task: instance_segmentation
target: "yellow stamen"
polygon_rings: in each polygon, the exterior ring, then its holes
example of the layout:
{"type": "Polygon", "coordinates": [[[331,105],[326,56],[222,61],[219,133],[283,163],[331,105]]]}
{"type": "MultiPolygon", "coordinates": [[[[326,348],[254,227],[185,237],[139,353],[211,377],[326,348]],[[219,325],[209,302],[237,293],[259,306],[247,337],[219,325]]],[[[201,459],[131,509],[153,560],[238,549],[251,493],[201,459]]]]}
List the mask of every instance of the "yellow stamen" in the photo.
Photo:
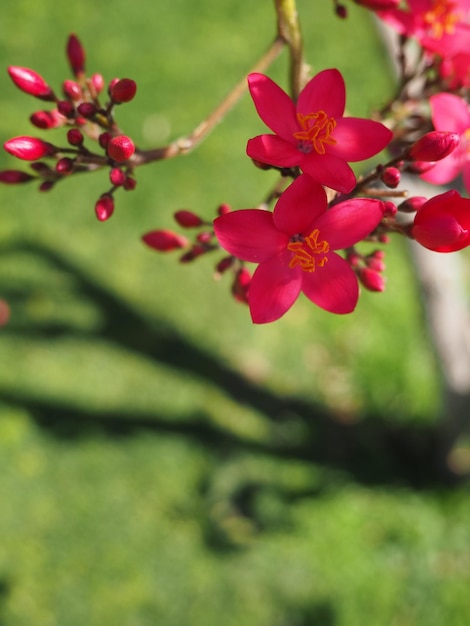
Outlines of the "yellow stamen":
{"type": "Polygon", "coordinates": [[[312,272],[318,267],[323,267],[328,260],[328,256],[321,256],[321,258],[316,258],[315,255],[326,255],[329,251],[329,244],[326,240],[318,241],[319,234],[319,230],[315,229],[309,236],[297,241],[292,241],[287,245],[287,249],[295,254],[288,265],[291,269],[299,265],[303,271],[312,272]]]}
{"type": "Polygon", "coordinates": [[[297,114],[297,118],[302,130],[294,133],[294,137],[299,141],[299,149],[309,153],[313,148],[318,154],[325,155],[325,144],[334,145],[336,141],[331,135],[337,123],[333,117],[328,117],[325,112],[322,110],[317,112],[305,115],[300,113],[297,114]]]}
{"type": "Polygon", "coordinates": [[[430,35],[439,40],[444,34],[452,34],[455,30],[455,26],[460,20],[462,16],[460,12],[456,11],[456,2],[451,0],[434,0],[433,7],[424,14],[424,21],[430,28],[430,35]]]}

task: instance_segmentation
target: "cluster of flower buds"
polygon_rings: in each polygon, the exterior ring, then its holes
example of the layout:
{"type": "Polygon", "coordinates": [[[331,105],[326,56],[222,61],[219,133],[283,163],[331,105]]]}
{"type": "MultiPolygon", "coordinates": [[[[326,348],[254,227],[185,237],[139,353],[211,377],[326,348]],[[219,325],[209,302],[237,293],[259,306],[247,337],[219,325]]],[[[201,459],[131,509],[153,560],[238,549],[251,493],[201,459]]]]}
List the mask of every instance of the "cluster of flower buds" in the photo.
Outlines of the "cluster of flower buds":
{"type": "MultiPolygon", "coordinates": [[[[208,222],[191,210],[182,209],[175,212],[173,216],[178,226],[186,230],[193,230],[195,234],[192,240],[183,234],[167,229],[159,229],[150,231],[142,236],[142,241],[149,247],[158,252],[170,252],[178,250],[181,252],[179,259],[180,263],[189,263],[211,251],[220,250],[213,228],[212,222],[208,222]]],[[[247,304],[247,294],[251,276],[242,261],[231,255],[225,255],[215,265],[214,278],[218,280],[229,271],[233,274],[231,289],[234,299],[247,304]]],[[[216,209],[217,216],[222,216],[231,212],[230,205],[222,204],[216,209]]]]}
{"type": "Polygon", "coordinates": [[[132,157],[136,149],[132,140],[121,132],[114,118],[115,107],[132,100],[136,93],[136,83],[129,78],[113,79],[107,87],[106,104],[100,104],[100,97],[105,88],[105,82],[101,74],[85,75],[85,52],[78,38],[72,34],[68,39],[66,49],[67,58],[74,76],[73,80],[63,80],[61,96],[57,95],[41,75],[30,69],[11,65],[8,72],[14,84],[22,91],[40,100],[53,104],[55,108],[35,111],[30,118],[31,123],[40,130],[48,130],[63,127],[66,131],[66,146],[61,146],[34,136],[17,136],[5,142],[4,149],[16,158],[31,162],[31,173],[13,169],[0,171],[0,182],[8,184],[20,184],[39,179],[39,191],[49,191],[57,182],[70,175],[105,168],[109,169],[110,188],[100,196],[95,206],[96,217],[101,221],[107,220],[114,211],[114,192],[118,189],[133,190],[137,184],[133,174],[134,167],[132,157]],[[86,139],[94,141],[97,148],[93,152],[85,145],[86,139]]]}

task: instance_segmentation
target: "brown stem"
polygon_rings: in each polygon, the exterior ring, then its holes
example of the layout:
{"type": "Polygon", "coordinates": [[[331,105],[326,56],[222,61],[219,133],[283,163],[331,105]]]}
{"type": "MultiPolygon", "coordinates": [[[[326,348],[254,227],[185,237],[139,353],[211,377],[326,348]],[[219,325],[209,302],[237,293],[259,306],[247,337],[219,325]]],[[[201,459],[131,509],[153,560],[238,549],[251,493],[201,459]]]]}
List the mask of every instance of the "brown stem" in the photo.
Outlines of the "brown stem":
{"type": "MultiPolygon", "coordinates": [[[[189,153],[197,147],[213,129],[237,103],[241,98],[247,89],[247,81],[245,75],[235,86],[232,90],[205,120],[198,125],[189,135],[180,138],[166,146],[150,150],[137,150],[128,162],[133,166],[137,166],[159,160],[173,158],[177,156],[189,153]]],[[[265,71],[269,66],[278,56],[286,43],[284,39],[278,35],[262,58],[256,63],[248,73],[265,71]]]]}

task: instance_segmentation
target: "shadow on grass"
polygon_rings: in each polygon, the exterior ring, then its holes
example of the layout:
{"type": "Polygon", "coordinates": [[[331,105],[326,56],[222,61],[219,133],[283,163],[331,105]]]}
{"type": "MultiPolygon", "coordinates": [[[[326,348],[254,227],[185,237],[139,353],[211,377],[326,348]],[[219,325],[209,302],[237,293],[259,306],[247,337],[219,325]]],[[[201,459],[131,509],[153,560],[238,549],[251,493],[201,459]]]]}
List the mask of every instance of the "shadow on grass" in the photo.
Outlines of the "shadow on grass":
{"type": "MultiPolygon", "coordinates": [[[[294,419],[302,424],[303,440],[275,437],[263,443],[246,440],[218,427],[200,412],[170,421],[163,416],[154,413],[137,417],[128,411],[96,413],[64,403],[26,397],[5,388],[0,394],[5,402],[24,407],[42,427],[55,436],[72,439],[100,432],[112,436],[128,436],[141,430],[171,432],[191,439],[215,451],[258,450],[276,457],[292,458],[343,471],[364,484],[401,484],[417,488],[425,488],[448,482],[453,478],[442,473],[438,428],[432,425],[395,425],[382,416],[365,416],[357,423],[342,424],[336,415],[318,404],[275,393],[254,383],[199,346],[191,342],[167,321],[147,318],[56,251],[31,243],[20,242],[0,253],[5,255],[27,253],[72,277],[80,293],[98,307],[104,321],[96,337],[146,357],[169,368],[190,373],[192,377],[202,379],[216,385],[237,402],[251,407],[263,415],[276,429],[294,419]]],[[[41,338],[77,335],[77,330],[66,325],[52,324],[48,326],[16,328],[13,322],[1,332],[15,336],[41,338]]],[[[19,288],[3,295],[13,300],[23,297],[19,288]]]]}

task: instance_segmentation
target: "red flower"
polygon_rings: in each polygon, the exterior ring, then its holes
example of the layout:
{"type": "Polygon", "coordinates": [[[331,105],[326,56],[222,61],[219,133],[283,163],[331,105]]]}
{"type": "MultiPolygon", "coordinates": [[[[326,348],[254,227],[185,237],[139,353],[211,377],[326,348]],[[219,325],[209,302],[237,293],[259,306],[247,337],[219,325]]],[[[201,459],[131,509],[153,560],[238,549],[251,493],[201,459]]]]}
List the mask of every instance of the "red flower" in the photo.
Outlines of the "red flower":
{"type": "Polygon", "coordinates": [[[470,245],[470,199],[462,198],[457,191],[452,190],[429,199],[417,212],[411,230],[411,234],[419,243],[425,247],[438,252],[451,252],[459,250],[470,245]]]}
{"type": "Polygon", "coordinates": [[[368,158],[381,151],[391,140],[392,132],[380,123],[364,119],[343,117],[345,105],[345,87],[343,78],[337,69],[329,69],[321,72],[311,79],[300,94],[296,105],[286,93],[268,77],[261,74],[250,74],[248,78],[250,91],[256,108],[263,121],[276,134],[264,134],[249,140],[247,146],[247,154],[254,160],[281,168],[298,166],[316,181],[326,186],[344,193],[350,192],[356,184],[355,176],[347,161],[359,161],[368,158]]]}
{"type": "Polygon", "coordinates": [[[214,220],[215,233],[221,245],[231,254],[246,261],[259,263],[249,287],[248,298],[253,323],[263,323],[275,321],[287,312],[302,291],[316,305],[330,312],[341,314],[353,311],[358,300],[358,284],[356,276],[347,261],[333,251],[353,245],[371,233],[383,218],[383,202],[370,199],[353,199],[338,204],[329,210],[324,189],[307,175],[302,175],[293,182],[280,197],[273,212],[257,209],[250,209],[231,212],[214,220]]]}

